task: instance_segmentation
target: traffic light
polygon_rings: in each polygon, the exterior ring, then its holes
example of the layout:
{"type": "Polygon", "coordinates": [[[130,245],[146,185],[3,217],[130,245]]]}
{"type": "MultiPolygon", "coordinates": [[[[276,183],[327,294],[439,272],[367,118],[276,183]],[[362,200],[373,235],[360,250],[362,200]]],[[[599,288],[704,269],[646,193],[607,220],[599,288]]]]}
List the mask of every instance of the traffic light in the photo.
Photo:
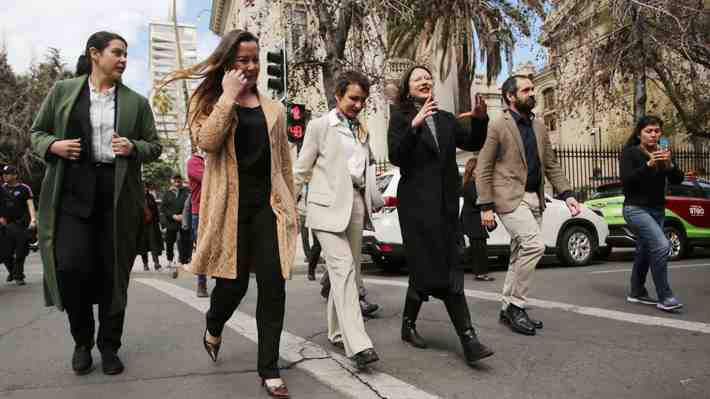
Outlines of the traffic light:
{"type": "Polygon", "coordinates": [[[293,143],[301,143],[305,134],[306,125],[309,114],[304,104],[299,104],[291,103],[287,105],[287,128],[288,140],[293,143]]]}
{"type": "Polygon", "coordinates": [[[267,87],[275,91],[276,93],[281,94],[285,92],[286,86],[286,58],[283,50],[267,52],[267,73],[269,77],[267,83],[267,87]]]}

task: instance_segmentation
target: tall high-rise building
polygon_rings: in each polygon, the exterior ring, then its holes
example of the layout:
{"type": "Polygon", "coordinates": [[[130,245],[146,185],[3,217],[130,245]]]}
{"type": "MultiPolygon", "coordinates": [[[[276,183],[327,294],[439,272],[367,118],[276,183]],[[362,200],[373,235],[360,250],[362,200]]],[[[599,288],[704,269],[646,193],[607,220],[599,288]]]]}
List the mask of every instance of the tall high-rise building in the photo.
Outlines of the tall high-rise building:
{"type": "MultiPolygon", "coordinates": [[[[150,44],[149,52],[150,64],[150,72],[152,79],[153,87],[150,93],[150,101],[154,111],[158,133],[163,145],[163,153],[162,158],[170,162],[175,162],[180,173],[184,176],[186,171],[186,162],[190,155],[190,141],[189,134],[186,128],[186,101],[197,86],[198,82],[191,80],[187,80],[187,98],[182,81],[165,86],[161,91],[155,91],[156,87],[172,72],[179,68],[175,28],[172,22],[166,22],[154,21],[149,24],[150,44]]],[[[189,67],[197,63],[197,26],[178,23],[178,29],[183,68],[189,67]]]]}

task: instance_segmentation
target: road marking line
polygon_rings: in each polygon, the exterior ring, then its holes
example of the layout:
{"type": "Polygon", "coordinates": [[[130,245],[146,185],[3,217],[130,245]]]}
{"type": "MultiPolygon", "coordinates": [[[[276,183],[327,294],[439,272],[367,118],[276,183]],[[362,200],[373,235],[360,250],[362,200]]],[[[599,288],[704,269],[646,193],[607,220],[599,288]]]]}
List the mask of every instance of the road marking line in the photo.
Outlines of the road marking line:
{"type": "MultiPolygon", "coordinates": [[[[686,264],[684,265],[672,265],[668,266],[668,269],[680,269],[691,268],[706,267],[710,266],[710,264],[686,264]]],[[[630,268],[626,268],[622,269],[618,269],[608,270],[589,272],[589,274],[604,274],[624,272],[629,272],[633,270],[630,268]]]]}
{"type": "MultiPolygon", "coordinates": [[[[702,333],[706,334],[710,334],[710,324],[706,323],[681,320],[654,316],[650,316],[618,311],[592,307],[580,306],[559,302],[529,298],[527,303],[540,308],[560,310],[591,316],[644,325],[655,326],[659,326],[702,333]]],[[[500,294],[492,292],[465,289],[465,295],[468,297],[491,301],[500,302],[500,294]]],[[[408,287],[408,282],[384,280],[367,278],[364,281],[371,284],[404,287],[408,287]]]]}
{"type": "MultiPolygon", "coordinates": [[[[360,399],[380,399],[384,397],[392,399],[400,398],[405,399],[438,399],[439,397],[428,393],[417,388],[388,374],[376,371],[372,369],[367,373],[359,372],[351,365],[351,361],[338,353],[330,352],[320,346],[301,337],[284,330],[281,336],[280,357],[290,362],[299,362],[305,358],[309,359],[295,365],[305,371],[321,382],[336,391],[350,397],[360,399]]],[[[193,290],[189,290],[158,279],[139,278],[134,280],[158,290],[184,303],[201,312],[205,313],[209,307],[209,298],[196,298],[193,290]]],[[[258,339],[256,319],[245,313],[236,310],[226,325],[239,334],[256,343],[258,339]]]]}

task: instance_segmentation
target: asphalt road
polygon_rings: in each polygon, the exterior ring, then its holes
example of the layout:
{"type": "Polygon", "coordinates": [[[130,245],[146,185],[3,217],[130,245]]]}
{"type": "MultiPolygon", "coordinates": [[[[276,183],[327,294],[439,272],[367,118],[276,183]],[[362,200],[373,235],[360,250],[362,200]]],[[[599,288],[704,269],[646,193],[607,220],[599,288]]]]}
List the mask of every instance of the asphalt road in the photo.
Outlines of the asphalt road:
{"type": "MultiPolygon", "coordinates": [[[[365,324],[382,360],[366,372],[355,372],[341,351],[327,344],[324,300],[319,295],[319,284],[306,280],[302,264],[287,285],[286,333],[282,338],[282,372],[294,398],[632,398],[647,399],[706,398],[710,389],[710,292],[710,253],[700,253],[693,258],[671,263],[671,287],[687,307],[680,314],[668,314],[646,306],[625,303],[632,252],[614,253],[609,261],[586,267],[570,268],[557,266],[553,258],[546,259],[534,276],[530,313],[546,324],[535,338],[514,334],[497,321],[500,305],[497,298],[505,274],[502,268],[493,268],[494,282],[476,282],[467,274],[466,290],[475,325],[482,340],[497,352],[474,369],[463,364],[460,346],[441,301],[433,300],[423,306],[417,328],[431,347],[422,351],[400,341],[399,330],[407,277],[405,272],[384,271],[372,266],[364,268],[371,301],[379,303],[384,309],[365,324]]],[[[166,273],[135,271],[130,289],[124,343],[120,353],[127,367],[124,375],[106,376],[101,373],[98,353],[94,350],[95,372],[80,378],[71,373],[70,359],[73,346],[64,313],[43,307],[40,260],[33,254],[28,263],[28,286],[21,287],[0,282],[0,398],[232,398],[267,398],[258,384],[254,322],[257,289],[255,282],[226,330],[219,363],[211,363],[201,345],[207,299],[194,298],[194,277],[185,274],[173,281],[166,273]]]]}

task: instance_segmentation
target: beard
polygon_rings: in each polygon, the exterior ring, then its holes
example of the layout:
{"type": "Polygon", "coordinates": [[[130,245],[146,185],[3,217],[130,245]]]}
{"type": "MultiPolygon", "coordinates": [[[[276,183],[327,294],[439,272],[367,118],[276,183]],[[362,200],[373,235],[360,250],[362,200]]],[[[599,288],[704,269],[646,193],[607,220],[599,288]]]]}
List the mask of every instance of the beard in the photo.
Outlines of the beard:
{"type": "Polygon", "coordinates": [[[521,113],[528,114],[533,110],[536,105],[535,97],[533,96],[528,97],[527,100],[521,100],[516,96],[514,103],[515,106],[521,113]]]}

